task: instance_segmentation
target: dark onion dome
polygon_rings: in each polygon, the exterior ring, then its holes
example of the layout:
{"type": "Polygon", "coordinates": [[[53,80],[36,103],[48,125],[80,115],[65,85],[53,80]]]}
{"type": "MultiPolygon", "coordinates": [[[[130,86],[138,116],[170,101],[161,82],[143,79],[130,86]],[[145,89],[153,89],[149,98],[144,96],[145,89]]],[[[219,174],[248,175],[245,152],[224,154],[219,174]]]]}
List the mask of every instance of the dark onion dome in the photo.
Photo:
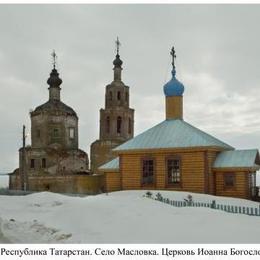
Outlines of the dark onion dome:
{"type": "Polygon", "coordinates": [[[182,96],[184,92],[184,86],[181,82],[176,79],[176,72],[174,68],[172,71],[172,78],[169,82],[164,85],[164,93],[166,97],[173,96],[182,96]]]}
{"type": "Polygon", "coordinates": [[[117,54],[115,60],[113,62],[114,66],[117,67],[121,67],[121,66],[123,63],[121,59],[120,60],[120,56],[121,55],[117,54]]]}
{"type": "Polygon", "coordinates": [[[36,108],[33,112],[33,113],[44,112],[56,112],[54,111],[60,112],[67,113],[65,114],[77,117],[77,115],[75,111],[73,109],[62,102],[58,100],[50,100],[45,103],[37,107],[36,108]]]}
{"type": "Polygon", "coordinates": [[[52,73],[51,71],[50,76],[48,80],[47,79],[47,84],[51,87],[59,87],[62,83],[62,79],[59,78],[59,74],[55,68],[53,68],[52,73]]]}

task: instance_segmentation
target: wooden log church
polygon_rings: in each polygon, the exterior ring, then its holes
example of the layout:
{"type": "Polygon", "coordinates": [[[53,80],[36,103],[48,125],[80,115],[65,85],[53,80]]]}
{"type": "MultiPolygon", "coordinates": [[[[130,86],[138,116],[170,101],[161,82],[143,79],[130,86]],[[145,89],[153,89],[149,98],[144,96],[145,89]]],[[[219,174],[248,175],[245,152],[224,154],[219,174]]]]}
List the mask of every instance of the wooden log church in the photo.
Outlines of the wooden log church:
{"type": "Polygon", "coordinates": [[[164,85],[166,116],[165,120],[113,149],[116,158],[99,167],[99,171],[103,172],[105,177],[105,188],[107,192],[120,190],[153,189],[186,191],[210,194],[221,196],[229,196],[241,198],[251,199],[256,196],[256,172],[260,166],[259,153],[257,149],[245,150],[236,150],[231,146],[202,131],[188,123],[183,118],[183,101],[184,85],[176,79],[175,58],[175,51],[173,47],[171,51],[172,59],[172,77],[170,81],[164,85]]]}

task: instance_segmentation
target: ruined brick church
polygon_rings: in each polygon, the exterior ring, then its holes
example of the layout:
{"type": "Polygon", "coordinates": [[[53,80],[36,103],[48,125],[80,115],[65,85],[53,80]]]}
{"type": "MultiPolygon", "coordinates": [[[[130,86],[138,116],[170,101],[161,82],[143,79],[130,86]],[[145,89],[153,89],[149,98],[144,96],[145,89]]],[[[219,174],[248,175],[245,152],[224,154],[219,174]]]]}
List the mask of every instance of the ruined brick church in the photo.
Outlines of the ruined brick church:
{"type": "Polygon", "coordinates": [[[30,112],[31,124],[31,145],[23,147],[19,149],[19,168],[9,175],[9,188],[14,190],[49,191],[65,193],[98,193],[104,191],[103,175],[99,174],[98,167],[107,162],[115,157],[112,153],[112,149],[133,137],[134,131],[134,110],[129,107],[129,87],[125,85],[121,79],[122,67],[122,61],[119,54],[119,41],[118,38],[116,42],[117,50],[115,59],[113,62],[114,77],[112,83],[106,86],[105,101],[105,109],[100,109],[100,132],[99,139],[92,143],[91,148],[91,169],[89,166],[89,161],[88,154],[79,148],[78,139],[78,117],[76,112],[72,108],[61,101],[61,89],[62,81],[56,68],[56,55],[53,51],[53,68],[47,81],[49,93],[49,100],[45,103],[37,107],[30,112]]]}

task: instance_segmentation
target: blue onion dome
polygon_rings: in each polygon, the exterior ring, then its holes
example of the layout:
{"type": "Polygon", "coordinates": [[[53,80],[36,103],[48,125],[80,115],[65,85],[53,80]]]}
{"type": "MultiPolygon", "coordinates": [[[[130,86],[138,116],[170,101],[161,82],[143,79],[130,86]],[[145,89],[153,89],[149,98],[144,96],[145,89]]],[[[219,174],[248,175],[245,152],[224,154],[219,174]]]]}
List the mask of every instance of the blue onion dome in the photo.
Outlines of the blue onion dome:
{"type": "Polygon", "coordinates": [[[176,72],[175,67],[174,60],[176,57],[174,48],[173,46],[171,50],[172,60],[172,64],[173,68],[171,74],[172,72],[172,76],[171,80],[164,85],[164,93],[166,97],[175,96],[182,96],[184,92],[184,86],[181,82],[176,79],[176,72]]]}
{"type": "Polygon", "coordinates": [[[172,73],[172,78],[169,82],[164,85],[164,92],[165,96],[182,96],[184,92],[184,85],[179,81],[178,81],[175,76],[176,74],[175,68],[171,73],[172,73]]]}

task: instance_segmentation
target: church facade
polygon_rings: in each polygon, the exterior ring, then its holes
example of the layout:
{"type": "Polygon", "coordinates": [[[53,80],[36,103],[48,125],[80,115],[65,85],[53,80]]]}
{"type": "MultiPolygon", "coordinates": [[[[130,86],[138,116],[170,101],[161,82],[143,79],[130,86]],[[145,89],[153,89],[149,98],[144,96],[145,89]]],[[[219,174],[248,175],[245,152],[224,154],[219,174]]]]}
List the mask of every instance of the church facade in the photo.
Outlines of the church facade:
{"type": "MultiPolygon", "coordinates": [[[[78,143],[78,117],[76,113],[73,109],[62,102],[60,96],[62,80],[60,78],[54,62],[53,68],[47,81],[49,93],[49,100],[45,103],[37,107],[30,113],[31,123],[31,145],[23,147],[19,151],[19,169],[10,175],[10,189],[17,189],[35,191],[42,191],[47,190],[55,192],[79,193],[90,192],[95,192],[99,190],[100,186],[98,179],[90,179],[89,172],[89,161],[87,153],[80,149],[78,143]],[[88,186],[93,185],[93,189],[88,186]]],[[[55,62],[56,55],[57,54],[53,53],[55,62]]]]}
{"type": "Polygon", "coordinates": [[[252,199],[256,194],[256,172],[260,167],[259,153],[257,149],[247,150],[238,150],[193,126],[183,119],[183,101],[184,85],[177,80],[174,60],[175,56],[174,47],[171,52],[172,58],[172,78],[168,83],[164,85],[165,103],[165,120],[112,150],[118,156],[109,162],[99,167],[99,170],[104,173],[105,179],[105,188],[107,192],[119,190],[137,190],[141,189],[148,190],[168,190],[185,191],[209,194],[221,196],[228,196],[241,198],[252,199]]]}
{"type": "Polygon", "coordinates": [[[114,158],[115,156],[112,151],[112,149],[132,138],[134,134],[134,109],[129,107],[130,99],[129,87],[124,84],[121,77],[122,71],[122,66],[123,62],[120,58],[119,51],[119,42],[117,38],[117,52],[115,60],[113,61],[114,69],[114,79],[110,84],[106,86],[105,97],[105,108],[100,110],[100,128],[99,139],[95,141],[91,144],[91,171],[96,174],[99,173],[98,168],[100,166],[114,158]]]}

